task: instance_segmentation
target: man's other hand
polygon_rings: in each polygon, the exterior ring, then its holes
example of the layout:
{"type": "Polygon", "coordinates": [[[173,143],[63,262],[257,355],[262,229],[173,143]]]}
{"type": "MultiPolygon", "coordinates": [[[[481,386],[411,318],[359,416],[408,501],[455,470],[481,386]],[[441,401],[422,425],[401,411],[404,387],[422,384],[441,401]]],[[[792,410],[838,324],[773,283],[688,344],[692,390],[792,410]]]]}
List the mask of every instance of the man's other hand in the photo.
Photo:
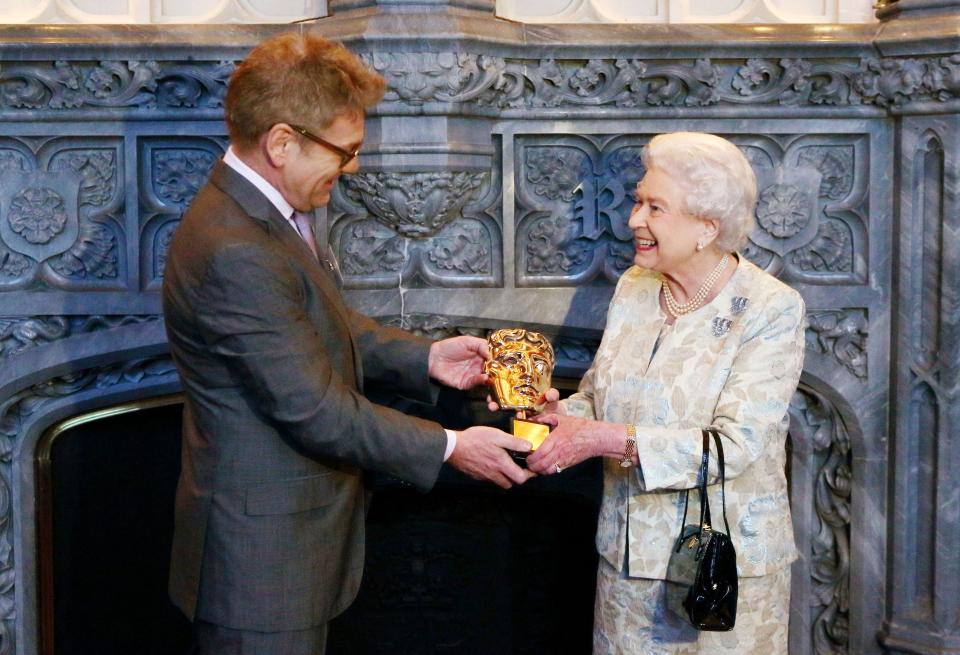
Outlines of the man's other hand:
{"type": "Polygon", "coordinates": [[[487,341],[478,337],[460,336],[435,342],[430,346],[428,365],[429,375],[438,382],[457,389],[465,390],[487,382],[487,377],[483,370],[484,363],[489,356],[487,341]]]}
{"type": "Polygon", "coordinates": [[[493,427],[476,426],[457,432],[456,447],[446,462],[474,479],[490,481],[505,489],[515,484],[521,484],[535,475],[529,471],[519,467],[507,453],[506,449],[528,453],[532,445],[525,440],[513,436],[493,427]]]}

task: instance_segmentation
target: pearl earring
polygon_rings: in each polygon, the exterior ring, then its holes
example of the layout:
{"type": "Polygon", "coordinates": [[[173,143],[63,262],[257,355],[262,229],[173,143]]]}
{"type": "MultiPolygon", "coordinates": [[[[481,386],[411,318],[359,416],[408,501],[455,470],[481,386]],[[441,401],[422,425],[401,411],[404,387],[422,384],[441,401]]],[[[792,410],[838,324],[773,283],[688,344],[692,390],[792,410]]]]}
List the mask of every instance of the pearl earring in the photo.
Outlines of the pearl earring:
{"type": "Polygon", "coordinates": [[[696,247],[697,251],[702,251],[704,248],[704,246],[702,242],[700,241],[699,240],[696,247]]]}

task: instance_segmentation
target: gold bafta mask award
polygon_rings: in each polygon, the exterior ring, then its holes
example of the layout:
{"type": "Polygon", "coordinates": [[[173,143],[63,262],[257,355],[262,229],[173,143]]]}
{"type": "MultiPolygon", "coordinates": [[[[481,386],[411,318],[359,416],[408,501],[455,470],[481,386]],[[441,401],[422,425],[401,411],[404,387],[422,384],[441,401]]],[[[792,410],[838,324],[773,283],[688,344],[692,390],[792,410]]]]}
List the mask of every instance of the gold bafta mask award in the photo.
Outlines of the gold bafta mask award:
{"type": "Polygon", "coordinates": [[[516,416],[513,420],[513,434],[530,442],[534,451],[549,434],[549,426],[526,420],[529,414],[542,410],[546,403],[545,395],[551,384],[551,377],[555,362],[554,351],[548,339],[542,334],[519,328],[495,330],[488,338],[491,359],[486,362],[485,371],[490,378],[496,400],[502,409],[516,411],[516,416]]]}

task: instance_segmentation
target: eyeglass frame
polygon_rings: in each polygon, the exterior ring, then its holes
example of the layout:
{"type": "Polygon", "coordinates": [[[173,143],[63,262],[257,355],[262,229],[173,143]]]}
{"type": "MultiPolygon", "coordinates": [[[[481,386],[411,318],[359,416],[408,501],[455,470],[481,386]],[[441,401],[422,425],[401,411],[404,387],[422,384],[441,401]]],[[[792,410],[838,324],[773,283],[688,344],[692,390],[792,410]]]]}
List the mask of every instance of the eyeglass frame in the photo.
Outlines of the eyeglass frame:
{"type": "Polygon", "coordinates": [[[316,135],[301,126],[290,123],[286,123],[292,130],[334,153],[341,157],[339,168],[343,169],[355,158],[360,154],[360,145],[352,151],[347,150],[316,135]]]}

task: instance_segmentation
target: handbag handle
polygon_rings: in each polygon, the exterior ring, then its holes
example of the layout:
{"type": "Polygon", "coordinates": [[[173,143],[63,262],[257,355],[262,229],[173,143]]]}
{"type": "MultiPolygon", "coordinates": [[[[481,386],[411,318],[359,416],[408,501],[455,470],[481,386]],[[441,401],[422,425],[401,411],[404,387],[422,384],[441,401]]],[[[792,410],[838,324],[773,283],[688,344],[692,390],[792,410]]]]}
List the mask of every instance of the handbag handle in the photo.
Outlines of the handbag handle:
{"type": "Polygon", "coordinates": [[[726,532],[729,536],[730,531],[727,519],[725,504],[725,469],[723,448],[719,432],[716,428],[711,427],[707,429],[713,436],[717,450],[718,464],[718,468],[721,486],[722,513],[726,532]]]}
{"type": "MultiPolygon", "coordinates": [[[[718,468],[721,485],[722,512],[726,533],[730,534],[725,507],[725,472],[723,450],[719,432],[713,427],[706,429],[702,429],[702,454],[697,487],[701,507],[700,520],[700,527],[701,531],[712,523],[711,519],[707,489],[707,481],[709,473],[709,439],[712,434],[716,445],[718,461],[718,468]]],[[[690,490],[688,488],[685,492],[684,511],[680,529],[680,535],[677,540],[677,551],[680,547],[687,516],[690,490]]]]}

